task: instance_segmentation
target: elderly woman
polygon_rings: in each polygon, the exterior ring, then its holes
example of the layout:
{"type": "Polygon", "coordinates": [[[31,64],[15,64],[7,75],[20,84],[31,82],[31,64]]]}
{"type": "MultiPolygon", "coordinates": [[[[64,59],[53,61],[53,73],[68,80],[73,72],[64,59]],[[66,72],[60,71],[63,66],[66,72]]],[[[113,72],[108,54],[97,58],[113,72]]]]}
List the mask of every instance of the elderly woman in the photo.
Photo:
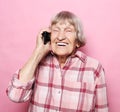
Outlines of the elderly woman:
{"type": "Polygon", "coordinates": [[[30,103],[28,111],[29,112],[84,112],[108,112],[108,106],[106,90],[106,86],[103,68],[102,68],[101,64],[97,60],[90,57],[81,52],[81,51],[77,49],[85,45],[85,40],[84,38],[82,26],[77,17],[73,13],[66,11],[61,11],[52,19],[50,27],[46,29],[41,30],[37,37],[36,46],[32,54],[28,60],[22,68],[15,73],[7,89],[7,93],[10,99],[15,102],[24,102],[30,100],[30,103]],[[50,41],[45,45],[42,38],[43,31],[50,32],[50,41]]]}

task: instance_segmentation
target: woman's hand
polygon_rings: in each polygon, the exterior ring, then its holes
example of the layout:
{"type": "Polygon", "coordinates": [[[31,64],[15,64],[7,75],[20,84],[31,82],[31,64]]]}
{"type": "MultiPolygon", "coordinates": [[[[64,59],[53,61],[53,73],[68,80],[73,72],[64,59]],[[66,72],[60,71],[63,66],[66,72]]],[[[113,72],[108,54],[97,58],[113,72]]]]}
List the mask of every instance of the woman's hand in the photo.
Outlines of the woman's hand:
{"type": "Polygon", "coordinates": [[[43,29],[38,33],[36,41],[36,48],[34,49],[40,50],[40,52],[44,53],[46,55],[50,50],[50,42],[49,42],[46,44],[45,45],[42,39],[42,33],[45,31],[50,32],[50,29],[48,28],[44,28],[46,29],[43,29]]]}
{"type": "Polygon", "coordinates": [[[49,42],[46,44],[45,45],[42,39],[42,32],[44,31],[48,31],[49,32],[51,31],[47,28],[48,29],[41,30],[38,34],[36,42],[36,46],[32,54],[25,64],[24,64],[19,73],[20,75],[19,79],[23,82],[27,82],[33,78],[34,76],[35,71],[37,67],[37,66],[41,60],[45,57],[48,52],[49,54],[50,48],[50,42],[49,42]]]}

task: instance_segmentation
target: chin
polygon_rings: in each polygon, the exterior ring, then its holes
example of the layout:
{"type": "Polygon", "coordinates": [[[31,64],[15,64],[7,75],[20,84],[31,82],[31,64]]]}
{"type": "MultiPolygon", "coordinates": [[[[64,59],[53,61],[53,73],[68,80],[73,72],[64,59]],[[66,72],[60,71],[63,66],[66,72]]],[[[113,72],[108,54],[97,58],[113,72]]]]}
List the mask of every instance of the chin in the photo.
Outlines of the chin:
{"type": "Polygon", "coordinates": [[[56,55],[61,57],[65,57],[71,54],[66,53],[62,53],[58,52],[60,53],[55,53],[56,55]]]}

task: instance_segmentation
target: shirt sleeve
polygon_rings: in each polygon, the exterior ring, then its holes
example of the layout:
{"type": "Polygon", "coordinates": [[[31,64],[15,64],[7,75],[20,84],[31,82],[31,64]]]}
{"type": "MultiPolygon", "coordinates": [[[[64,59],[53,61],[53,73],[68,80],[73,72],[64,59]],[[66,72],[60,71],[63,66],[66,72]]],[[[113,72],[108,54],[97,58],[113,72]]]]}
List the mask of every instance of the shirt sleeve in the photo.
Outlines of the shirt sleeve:
{"type": "Polygon", "coordinates": [[[18,77],[19,77],[19,75],[17,71],[13,76],[11,81],[10,81],[7,89],[6,92],[8,96],[12,101],[17,102],[23,102],[28,101],[31,97],[32,93],[32,89],[34,82],[35,79],[34,78],[31,80],[25,83],[21,82],[18,77]]]}
{"type": "Polygon", "coordinates": [[[108,112],[108,106],[107,91],[105,79],[105,73],[103,68],[101,67],[100,66],[98,73],[99,74],[98,78],[96,82],[96,95],[95,108],[95,112],[108,112]]]}

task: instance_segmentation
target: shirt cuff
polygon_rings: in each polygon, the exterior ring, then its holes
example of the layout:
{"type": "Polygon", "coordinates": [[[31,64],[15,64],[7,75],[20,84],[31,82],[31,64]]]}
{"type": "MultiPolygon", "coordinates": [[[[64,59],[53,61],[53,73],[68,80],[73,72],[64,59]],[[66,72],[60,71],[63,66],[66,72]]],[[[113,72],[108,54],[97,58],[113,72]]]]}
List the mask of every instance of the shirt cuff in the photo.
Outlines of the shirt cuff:
{"type": "Polygon", "coordinates": [[[12,81],[11,82],[14,87],[18,89],[31,89],[35,80],[35,78],[34,78],[27,82],[21,82],[19,79],[19,72],[16,72],[13,76],[12,81]]]}

